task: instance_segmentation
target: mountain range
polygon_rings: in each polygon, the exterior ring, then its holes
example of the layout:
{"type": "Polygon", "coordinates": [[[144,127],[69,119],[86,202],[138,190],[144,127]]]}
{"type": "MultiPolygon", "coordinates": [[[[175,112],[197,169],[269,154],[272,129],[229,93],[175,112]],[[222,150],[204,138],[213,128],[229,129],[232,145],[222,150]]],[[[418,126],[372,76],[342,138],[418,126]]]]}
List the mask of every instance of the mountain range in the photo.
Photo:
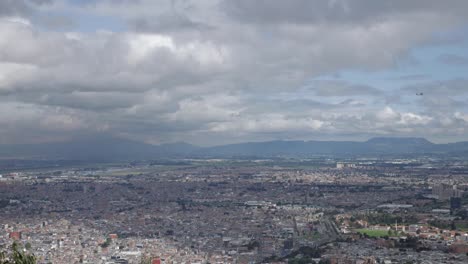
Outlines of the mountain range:
{"type": "Polygon", "coordinates": [[[443,155],[468,156],[468,142],[461,142],[445,144],[436,144],[422,138],[407,137],[403,138],[381,137],[362,142],[352,141],[281,141],[251,142],[210,147],[201,147],[182,142],[158,145],[153,145],[126,139],[103,135],[96,135],[63,142],[35,144],[18,144],[0,145],[0,158],[21,158],[79,160],[89,160],[102,161],[125,160],[157,159],[164,158],[202,158],[215,157],[219,158],[242,157],[304,157],[321,155],[334,156],[367,156],[406,155],[443,155]]]}

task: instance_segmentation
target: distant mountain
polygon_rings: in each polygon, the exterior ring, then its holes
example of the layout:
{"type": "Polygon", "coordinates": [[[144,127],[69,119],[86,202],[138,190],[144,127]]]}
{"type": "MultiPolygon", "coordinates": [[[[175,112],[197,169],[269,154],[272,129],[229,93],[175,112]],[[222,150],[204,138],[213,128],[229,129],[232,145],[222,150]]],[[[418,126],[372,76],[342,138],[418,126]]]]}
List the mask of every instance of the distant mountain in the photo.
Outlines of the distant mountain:
{"type": "Polygon", "coordinates": [[[321,154],[348,153],[354,152],[356,150],[362,148],[359,142],[342,142],[320,141],[270,141],[268,142],[255,142],[236,144],[226,145],[208,148],[204,150],[206,155],[221,156],[257,156],[261,157],[268,156],[266,157],[277,156],[297,156],[321,154]]]}
{"type": "Polygon", "coordinates": [[[406,154],[431,152],[436,145],[423,138],[373,138],[365,142],[341,141],[276,141],[264,142],[244,143],[214,147],[207,149],[205,153],[211,155],[222,155],[241,156],[245,155],[252,156],[293,156],[316,155],[358,155],[375,154],[406,154]]]}
{"type": "Polygon", "coordinates": [[[367,141],[366,142],[370,144],[399,144],[418,145],[433,145],[435,144],[431,142],[424,138],[412,137],[374,137],[376,138],[372,138],[367,141]]]}
{"type": "Polygon", "coordinates": [[[189,144],[185,142],[178,142],[174,143],[170,143],[161,145],[158,146],[160,152],[163,153],[168,153],[181,155],[185,155],[193,153],[201,149],[200,147],[189,144]]]}
{"type": "Polygon", "coordinates": [[[150,145],[130,140],[100,135],[96,136],[73,139],[72,141],[48,143],[22,145],[8,145],[0,146],[0,155],[4,157],[26,158],[49,159],[91,160],[104,161],[102,160],[125,159],[132,157],[141,158],[153,154],[156,150],[150,145]]]}
{"type": "Polygon", "coordinates": [[[178,157],[185,156],[199,148],[186,143],[179,143],[159,145],[153,145],[127,139],[114,137],[106,135],[94,135],[63,142],[22,145],[0,145],[0,157],[19,158],[52,159],[79,160],[109,161],[116,160],[128,160],[147,159],[165,157],[178,157]]]}
{"type": "Polygon", "coordinates": [[[370,152],[379,153],[395,154],[404,153],[419,153],[432,152],[434,148],[435,144],[429,141],[424,138],[416,138],[412,137],[402,138],[394,138],[376,137],[378,138],[373,138],[363,143],[365,144],[370,152]]]}
{"type": "Polygon", "coordinates": [[[447,155],[468,156],[468,142],[462,142],[446,144],[435,144],[423,138],[400,138],[386,137],[373,138],[365,142],[343,141],[282,141],[252,142],[211,147],[198,147],[187,143],[181,142],[159,145],[153,145],[131,140],[104,135],[93,135],[64,142],[22,145],[0,145],[0,158],[24,158],[47,159],[80,160],[106,161],[123,160],[160,159],[194,157],[218,157],[222,158],[239,157],[304,157],[316,155],[345,156],[373,156],[396,155],[415,155],[428,154],[447,155]]]}

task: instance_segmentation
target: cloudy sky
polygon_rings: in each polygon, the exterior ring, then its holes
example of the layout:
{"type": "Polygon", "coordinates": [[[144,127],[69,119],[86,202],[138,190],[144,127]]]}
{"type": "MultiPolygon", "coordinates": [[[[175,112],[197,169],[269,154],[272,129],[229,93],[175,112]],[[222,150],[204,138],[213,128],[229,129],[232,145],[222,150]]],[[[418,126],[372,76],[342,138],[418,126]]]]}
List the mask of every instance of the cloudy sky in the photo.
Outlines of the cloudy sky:
{"type": "Polygon", "coordinates": [[[39,142],[58,140],[95,133],[107,133],[152,143],[183,141],[204,145],[279,139],[362,140],[375,136],[421,136],[436,142],[468,141],[468,0],[404,0],[382,1],[360,0],[117,0],[0,0],[0,143],[39,142]]]}

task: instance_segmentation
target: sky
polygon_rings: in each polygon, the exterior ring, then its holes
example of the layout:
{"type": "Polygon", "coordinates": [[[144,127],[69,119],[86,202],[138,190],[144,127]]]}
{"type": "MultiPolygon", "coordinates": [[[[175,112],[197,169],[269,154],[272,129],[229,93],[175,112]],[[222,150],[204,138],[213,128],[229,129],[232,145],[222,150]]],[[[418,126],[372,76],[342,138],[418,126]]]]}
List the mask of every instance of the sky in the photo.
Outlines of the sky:
{"type": "Polygon", "coordinates": [[[34,0],[0,0],[0,144],[49,142],[98,133],[128,138],[153,144],[183,141],[204,146],[251,141],[284,140],[365,140],[372,137],[424,137],[434,142],[468,141],[468,0],[404,0],[382,1],[358,0],[34,0]]]}

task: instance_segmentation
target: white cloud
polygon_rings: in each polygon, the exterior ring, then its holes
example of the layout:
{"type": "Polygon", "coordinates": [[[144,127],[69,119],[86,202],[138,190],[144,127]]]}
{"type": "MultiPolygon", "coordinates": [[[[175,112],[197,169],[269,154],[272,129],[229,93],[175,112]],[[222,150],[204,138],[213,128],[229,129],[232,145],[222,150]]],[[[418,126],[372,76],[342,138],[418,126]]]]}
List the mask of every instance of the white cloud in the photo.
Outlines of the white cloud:
{"type": "Polygon", "coordinates": [[[455,112],[454,116],[457,120],[458,119],[462,120],[468,123],[468,113],[455,112]]]}
{"type": "Polygon", "coordinates": [[[396,112],[390,107],[387,106],[382,110],[377,113],[376,116],[380,121],[392,121],[398,119],[400,115],[396,112]]]}
{"type": "Polygon", "coordinates": [[[226,132],[242,134],[251,133],[267,133],[290,132],[302,131],[305,132],[315,131],[321,128],[326,123],[322,121],[309,118],[293,118],[278,114],[266,114],[248,118],[240,118],[229,121],[216,123],[210,128],[211,131],[216,132],[226,132]]]}
{"type": "Polygon", "coordinates": [[[403,125],[425,125],[434,119],[432,117],[420,115],[412,113],[402,113],[400,119],[399,123],[403,125]]]}

